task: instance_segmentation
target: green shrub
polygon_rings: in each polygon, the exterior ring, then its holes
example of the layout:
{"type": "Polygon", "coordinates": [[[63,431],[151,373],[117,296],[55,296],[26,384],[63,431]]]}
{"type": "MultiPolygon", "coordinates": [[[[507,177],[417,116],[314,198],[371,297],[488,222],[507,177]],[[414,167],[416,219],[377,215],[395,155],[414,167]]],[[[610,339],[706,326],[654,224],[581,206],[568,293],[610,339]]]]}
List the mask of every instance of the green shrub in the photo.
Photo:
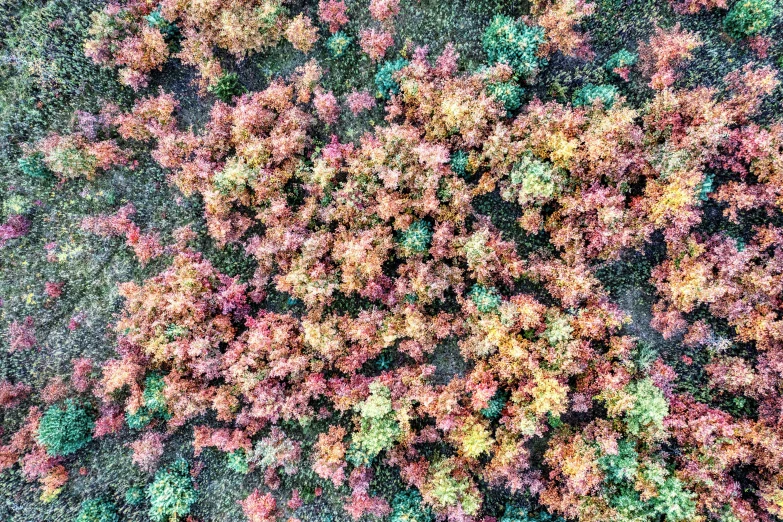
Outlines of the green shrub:
{"type": "Polygon", "coordinates": [[[599,460],[599,465],[606,475],[605,490],[610,506],[616,510],[621,520],[650,521],[664,520],[668,522],[681,522],[692,519],[695,514],[695,505],[693,494],[684,489],[680,480],[675,477],[660,463],[652,459],[647,459],[640,463],[632,442],[623,440],[619,442],[617,455],[604,455],[599,460]],[[633,485],[640,480],[655,492],[650,498],[642,499],[633,485]]]}
{"type": "Polygon", "coordinates": [[[95,173],[98,167],[98,157],[79,147],[67,144],[54,148],[47,156],[47,160],[53,171],[66,178],[89,177],[95,173]]]}
{"type": "MultiPolygon", "coordinates": [[[[392,352],[385,349],[375,360],[375,368],[379,371],[385,371],[389,370],[394,362],[394,356],[392,352]]],[[[406,302],[410,302],[410,299],[413,299],[412,303],[416,303],[417,297],[415,294],[408,294],[404,297],[406,302]],[[409,300],[408,296],[412,296],[409,300]]]]}
{"type": "Polygon", "coordinates": [[[572,339],[573,328],[567,315],[557,314],[548,314],[546,318],[546,328],[541,336],[548,341],[551,346],[556,346],[567,342],[572,339]]]}
{"type": "Polygon", "coordinates": [[[453,190],[451,181],[444,177],[442,177],[439,181],[438,187],[436,193],[439,200],[443,203],[448,203],[452,199],[453,195],[453,190]]]}
{"type": "Polygon", "coordinates": [[[710,198],[708,196],[713,190],[714,174],[709,173],[705,175],[705,176],[703,181],[699,184],[698,189],[698,196],[701,201],[706,201],[710,198]]]}
{"type": "Polygon", "coordinates": [[[630,67],[636,64],[638,60],[638,54],[625,49],[621,49],[609,57],[605,65],[606,70],[611,73],[616,69],[630,67]]]}
{"type": "Polygon", "coordinates": [[[150,502],[149,517],[156,522],[168,522],[189,514],[192,506],[197,501],[197,493],[194,488],[187,463],[184,459],[180,459],[164,470],[158,471],[153,482],[147,487],[147,496],[150,502]]]}
{"type": "Polygon", "coordinates": [[[524,507],[507,506],[502,517],[500,518],[499,522],[565,522],[562,517],[551,515],[549,512],[545,511],[536,512],[524,507]]]}
{"type": "Polygon", "coordinates": [[[404,302],[408,304],[415,304],[419,299],[418,295],[414,293],[409,293],[404,296],[404,302]]]}
{"type": "Polygon", "coordinates": [[[212,84],[207,91],[214,95],[222,101],[229,104],[235,96],[239,96],[247,91],[245,88],[240,82],[236,73],[224,73],[213,86],[212,84]]]}
{"type": "Polygon", "coordinates": [[[162,375],[154,373],[147,376],[145,380],[145,386],[142,397],[143,403],[134,413],[126,413],[126,421],[129,427],[136,430],[144,428],[154,419],[161,419],[166,420],[170,418],[163,392],[165,385],[162,375]]]}
{"type": "Polygon", "coordinates": [[[165,334],[169,342],[172,342],[179,338],[184,337],[188,332],[187,328],[183,327],[183,326],[172,323],[166,327],[165,334]]]}
{"type": "Polygon", "coordinates": [[[128,489],[125,494],[125,502],[130,505],[135,506],[140,504],[144,499],[144,491],[140,487],[134,486],[128,489]]]}
{"type": "Polygon", "coordinates": [[[38,440],[46,449],[51,456],[63,456],[72,454],[82,448],[91,440],[94,423],[91,413],[71,399],[66,399],[63,404],[50,406],[41,418],[38,431],[38,440]]]}
{"type": "Polygon", "coordinates": [[[534,522],[533,516],[527,508],[523,507],[507,506],[504,511],[504,515],[500,518],[499,522],[534,522]]]}
{"type": "Polygon", "coordinates": [[[214,176],[212,182],[213,186],[222,194],[233,197],[239,198],[249,190],[254,179],[258,176],[258,172],[255,170],[242,159],[231,157],[225,164],[222,170],[218,171],[214,176]]]}
{"type": "Polygon", "coordinates": [[[119,517],[113,503],[102,499],[91,499],[83,501],[80,510],[75,522],[119,522],[119,517]]]}
{"type": "Polygon", "coordinates": [[[181,37],[180,31],[177,25],[166,20],[162,15],[159,9],[157,9],[145,17],[147,22],[150,27],[158,29],[163,36],[165,41],[168,45],[170,51],[175,52],[178,48],[181,37]]]}
{"type": "Polygon", "coordinates": [[[663,429],[663,420],[668,414],[668,403],[662,392],[649,378],[632,382],[626,386],[626,391],[634,397],[634,406],[626,412],[626,423],[629,433],[636,435],[645,432],[656,432],[663,429]]]}
{"type": "Polygon", "coordinates": [[[397,494],[392,501],[392,511],[389,522],[429,522],[433,520],[433,516],[430,509],[426,506],[420,493],[414,489],[409,489],[405,491],[397,494]]]}
{"type": "Polygon", "coordinates": [[[469,294],[470,297],[478,309],[480,313],[487,313],[495,311],[501,303],[501,297],[498,292],[494,287],[486,287],[480,284],[474,285],[469,294]]]}
{"type": "Polygon", "coordinates": [[[424,253],[428,250],[432,235],[432,231],[430,225],[426,221],[420,220],[412,223],[403,233],[400,239],[400,245],[403,251],[407,255],[424,253]]]}
{"type": "Polygon", "coordinates": [[[536,54],[539,47],[544,41],[544,32],[542,28],[528,26],[522,22],[518,22],[508,16],[496,15],[484,33],[482,42],[490,65],[505,63],[513,69],[515,74],[523,78],[531,76],[540,65],[540,61],[536,54]]]}
{"type": "Polygon", "coordinates": [[[621,484],[631,482],[635,479],[639,467],[638,460],[638,455],[634,448],[634,444],[626,440],[621,440],[618,444],[618,451],[616,455],[608,454],[599,458],[598,463],[602,470],[604,471],[606,480],[615,484],[621,484]]]}
{"type": "Polygon", "coordinates": [[[534,203],[542,203],[557,195],[561,183],[556,174],[555,168],[549,163],[540,160],[526,153],[513,167],[509,175],[510,184],[500,193],[503,199],[516,202],[521,205],[528,205],[534,203]]]}
{"type": "Polygon", "coordinates": [[[18,167],[25,175],[36,178],[47,178],[52,176],[52,172],[48,169],[44,163],[44,154],[41,152],[36,152],[18,159],[18,167]]]}
{"type": "Polygon", "coordinates": [[[502,104],[506,110],[510,112],[514,111],[520,107],[522,102],[522,97],[525,91],[515,82],[510,81],[506,82],[496,82],[490,83],[487,87],[488,93],[502,104]]]}
{"type": "Polygon", "coordinates": [[[437,507],[447,507],[459,504],[463,511],[469,515],[475,515],[481,507],[482,498],[474,488],[470,478],[466,477],[456,478],[452,472],[456,466],[450,460],[441,460],[432,463],[429,470],[430,476],[428,487],[430,495],[434,500],[437,507]]]}
{"type": "Polygon", "coordinates": [[[632,486],[625,485],[609,496],[609,505],[617,511],[618,521],[638,521],[643,522],[647,521],[652,522],[654,520],[655,513],[652,506],[649,502],[644,502],[640,497],[639,492],[635,490],[632,486]]]}
{"type": "Polygon", "coordinates": [[[348,451],[348,460],[356,466],[367,465],[382,451],[391,448],[401,431],[392,408],[390,389],[376,381],[370,384],[370,396],[355,408],[360,414],[360,427],[358,432],[353,434],[351,446],[348,451]]]}
{"type": "Polygon", "coordinates": [[[670,477],[665,480],[663,485],[659,487],[657,496],[652,498],[651,502],[656,513],[664,517],[667,522],[676,522],[692,520],[695,513],[696,504],[693,500],[694,495],[684,489],[682,483],[675,477],[670,477]]]}
{"type": "Polygon", "coordinates": [[[335,58],[340,58],[346,53],[353,39],[341,31],[338,31],[329,38],[326,43],[326,46],[331,56],[335,58]]]}
{"type": "Polygon", "coordinates": [[[30,201],[25,196],[15,193],[7,196],[3,203],[3,213],[5,216],[14,215],[21,215],[26,213],[30,207],[30,201]]]}
{"type": "Polygon", "coordinates": [[[739,0],[729,11],[724,19],[723,24],[726,31],[733,37],[738,39],[755,35],[767,29],[771,24],[776,12],[774,0],[739,0]]]}
{"type": "Polygon", "coordinates": [[[592,106],[596,100],[600,100],[605,109],[611,108],[615,102],[619,94],[618,90],[615,86],[609,85],[601,85],[585,84],[576,94],[573,102],[574,106],[592,106]]]}
{"type": "Polygon", "coordinates": [[[459,176],[463,178],[467,177],[467,169],[469,157],[468,153],[463,150],[457,150],[451,155],[450,162],[450,166],[452,171],[459,176]]]}
{"type": "Polygon", "coordinates": [[[639,340],[632,352],[632,358],[637,368],[644,370],[648,369],[653,362],[658,358],[658,350],[651,343],[639,340]]]}
{"type": "Polygon", "coordinates": [[[743,522],[740,518],[735,515],[730,505],[726,504],[722,507],[719,518],[717,518],[717,522],[743,522]]]}
{"type": "Polygon", "coordinates": [[[249,463],[247,454],[244,449],[241,448],[227,454],[227,465],[229,469],[241,474],[247,474],[249,471],[249,463]]]}
{"type": "Polygon", "coordinates": [[[400,91],[399,83],[394,79],[393,74],[407,66],[409,62],[403,58],[398,58],[395,60],[389,60],[381,64],[375,76],[374,81],[377,89],[378,95],[388,100],[392,94],[398,94],[400,91]]]}
{"type": "Polygon", "coordinates": [[[498,389],[488,403],[486,408],[481,409],[480,413],[486,418],[490,420],[495,420],[499,419],[510,395],[503,390],[498,389]]]}

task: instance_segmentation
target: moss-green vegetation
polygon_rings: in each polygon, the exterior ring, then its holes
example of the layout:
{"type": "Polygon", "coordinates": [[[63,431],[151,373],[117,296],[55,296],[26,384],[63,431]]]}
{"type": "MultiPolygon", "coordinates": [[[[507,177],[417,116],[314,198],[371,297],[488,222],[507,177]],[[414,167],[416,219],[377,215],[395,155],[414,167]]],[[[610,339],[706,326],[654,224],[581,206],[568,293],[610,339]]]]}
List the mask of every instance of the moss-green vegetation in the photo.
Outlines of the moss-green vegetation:
{"type": "Polygon", "coordinates": [[[187,462],[181,459],[170,466],[158,472],[155,476],[154,480],[148,487],[146,493],[150,504],[149,515],[150,519],[156,522],[163,522],[171,520],[176,520],[189,514],[192,506],[196,501],[198,497],[197,493],[194,489],[187,462]]]}
{"type": "MultiPolygon", "coordinates": [[[[139,430],[145,427],[154,419],[165,419],[170,416],[167,407],[163,393],[165,385],[162,375],[154,373],[147,376],[142,397],[144,403],[134,412],[130,412],[126,413],[126,422],[131,429],[139,430]]],[[[170,325],[167,329],[166,333],[175,337],[177,332],[176,325],[170,325]]]]}
{"type": "Polygon", "coordinates": [[[426,221],[420,220],[411,224],[403,233],[400,239],[400,246],[405,253],[410,255],[423,253],[427,251],[432,237],[432,232],[431,227],[426,221]]]}
{"type": "Polygon", "coordinates": [[[384,62],[379,67],[374,79],[376,89],[378,96],[388,99],[393,94],[398,94],[401,90],[398,82],[395,78],[395,73],[405,67],[410,62],[403,58],[398,58],[384,62]]]}
{"type": "Polygon", "coordinates": [[[576,94],[573,102],[575,106],[592,106],[598,101],[604,108],[609,108],[614,104],[618,94],[618,89],[612,85],[596,85],[588,84],[581,88],[576,94]]]}
{"type": "Polygon", "coordinates": [[[723,22],[724,27],[729,34],[735,38],[742,38],[756,35],[767,29],[770,25],[778,10],[773,0],[740,0],[734,4],[726,15],[723,22]]]}
{"type": "Polygon", "coordinates": [[[634,435],[638,435],[643,432],[654,432],[663,429],[663,421],[668,413],[668,403],[660,389],[654,385],[650,379],[643,379],[630,383],[627,387],[627,391],[634,399],[633,405],[626,415],[626,422],[629,432],[634,435]]]}
{"type": "Polygon", "coordinates": [[[621,49],[610,56],[606,63],[605,68],[610,72],[620,69],[631,67],[637,64],[638,58],[638,54],[625,49],[621,49]]]}
{"type": "Polygon", "coordinates": [[[424,504],[420,493],[416,490],[408,490],[395,495],[391,505],[392,511],[388,522],[432,522],[433,516],[429,508],[424,504]]]}
{"type": "Polygon", "coordinates": [[[490,83],[487,87],[487,91],[496,99],[501,102],[504,108],[509,112],[514,111],[520,107],[522,102],[522,98],[524,91],[519,85],[514,82],[508,81],[510,82],[496,82],[490,83]]]}
{"type": "Polygon", "coordinates": [[[541,28],[529,26],[508,16],[496,15],[487,28],[483,37],[483,47],[486,53],[490,65],[501,63],[509,65],[519,77],[525,78],[534,73],[541,63],[537,55],[538,48],[544,40],[544,33],[541,28]]]}
{"type": "Polygon", "coordinates": [[[49,454],[55,456],[66,456],[74,453],[88,444],[92,437],[92,431],[94,423],[93,417],[88,408],[72,399],[66,399],[63,403],[55,404],[48,408],[41,419],[38,430],[38,440],[46,449],[49,454]]]}
{"type": "Polygon", "coordinates": [[[495,288],[477,284],[472,287],[469,296],[480,312],[485,313],[496,311],[501,302],[501,296],[495,288]]]}
{"type": "Polygon", "coordinates": [[[233,98],[246,92],[246,88],[241,83],[238,76],[234,71],[230,73],[224,73],[217,81],[214,85],[209,87],[208,91],[213,94],[222,101],[227,103],[231,102],[233,98]]]}
{"type": "Polygon", "coordinates": [[[371,395],[356,408],[360,415],[360,430],[353,435],[348,458],[355,465],[368,465],[382,451],[390,448],[401,432],[393,411],[390,396],[390,390],[386,387],[377,382],[370,385],[371,395]]]}
{"type": "Polygon", "coordinates": [[[329,37],[326,43],[327,48],[332,57],[337,58],[343,57],[348,51],[351,45],[353,38],[341,31],[339,31],[329,37]]]}
{"type": "Polygon", "coordinates": [[[113,503],[103,499],[90,499],[83,502],[80,510],[75,522],[119,522],[119,516],[113,503]]]}

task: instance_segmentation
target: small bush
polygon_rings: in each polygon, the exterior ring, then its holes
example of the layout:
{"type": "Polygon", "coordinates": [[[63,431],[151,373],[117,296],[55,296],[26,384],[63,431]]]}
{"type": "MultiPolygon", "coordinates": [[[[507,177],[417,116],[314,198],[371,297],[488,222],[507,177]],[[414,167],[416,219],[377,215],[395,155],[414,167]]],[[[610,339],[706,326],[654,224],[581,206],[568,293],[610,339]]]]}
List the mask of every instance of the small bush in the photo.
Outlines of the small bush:
{"type": "Polygon", "coordinates": [[[392,511],[389,522],[428,522],[434,519],[430,509],[425,505],[420,493],[415,488],[396,494],[392,502],[392,511]]]}
{"type": "Polygon", "coordinates": [[[170,417],[163,393],[165,385],[163,377],[158,374],[151,374],[146,378],[144,391],[142,396],[143,404],[135,412],[126,414],[126,422],[131,429],[141,429],[147,426],[152,420],[157,418],[166,420],[170,417]]]}
{"type": "Polygon", "coordinates": [[[487,313],[495,311],[501,303],[501,297],[495,288],[489,287],[489,288],[479,284],[473,286],[470,292],[470,297],[480,312],[487,313]]]}
{"type": "Polygon", "coordinates": [[[499,419],[506,404],[509,397],[508,393],[502,390],[498,390],[488,402],[488,404],[486,408],[481,409],[480,413],[486,418],[490,420],[495,420],[499,419]]]}
{"type": "Polygon", "coordinates": [[[5,216],[16,215],[23,215],[30,209],[30,202],[27,198],[20,194],[12,194],[7,197],[3,203],[3,212],[5,216]]]}
{"type": "Polygon", "coordinates": [[[592,106],[597,99],[603,104],[604,108],[610,108],[615,102],[619,94],[617,88],[611,85],[600,85],[586,84],[577,92],[574,98],[573,106],[592,106]]]}
{"type": "Polygon", "coordinates": [[[409,255],[414,254],[418,254],[427,252],[432,236],[432,231],[430,226],[426,221],[420,220],[413,223],[404,231],[400,240],[400,245],[405,254],[409,255]]]}
{"type": "Polygon", "coordinates": [[[450,163],[451,169],[454,173],[461,177],[465,178],[467,175],[467,169],[469,157],[466,151],[460,150],[456,150],[452,155],[450,159],[450,163]]]}
{"type": "Polygon", "coordinates": [[[331,36],[326,42],[326,46],[331,56],[335,58],[339,58],[345,55],[351,44],[353,39],[341,31],[339,31],[331,36]]]}
{"type": "Polygon", "coordinates": [[[197,493],[194,488],[187,463],[184,459],[180,459],[164,470],[159,471],[155,476],[154,482],[147,487],[147,496],[150,502],[149,517],[156,522],[166,522],[189,514],[192,506],[197,501],[197,493]]]}
{"type": "Polygon", "coordinates": [[[546,321],[546,328],[540,336],[548,341],[551,346],[556,346],[564,344],[572,339],[573,329],[567,316],[560,314],[552,314],[547,316],[546,321]]]}
{"type": "Polygon", "coordinates": [[[377,382],[370,384],[371,395],[365,401],[356,407],[360,414],[360,430],[353,435],[352,442],[348,452],[348,460],[356,466],[367,465],[381,452],[392,447],[393,443],[402,432],[397,421],[392,406],[390,389],[377,382]]]}
{"type": "Polygon", "coordinates": [[[626,390],[634,399],[634,406],[626,413],[626,423],[630,434],[637,435],[644,432],[656,433],[663,430],[663,420],[669,413],[668,403],[662,392],[648,377],[647,378],[627,384],[626,390]]]}
{"type": "Polygon", "coordinates": [[[44,154],[41,152],[36,152],[34,153],[23,157],[18,160],[18,168],[26,175],[36,178],[46,178],[52,176],[52,172],[47,168],[44,162],[44,154]]]}
{"type": "Polygon", "coordinates": [[[237,473],[246,474],[249,472],[249,463],[247,454],[244,449],[241,448],[227,454],[227,467],[237,473]]]}
{"type": "Polygon", "coordinates": [[[616,454],[608,454],[601,457],[598,461],[599,465],[605,474],[605,480],[615,484],[622,484],[635,479],[639,465],[638,462],[638,455],[632,442],[625,440],[618,442],[618,449],[616,454]]]}
{"type": "Polygon", "coordinates": [[[70,144],[72,140],[66,138],[63,142],[52,147],[50,152],[46,156],[46,160],[51,169],[65,178],[75,179],[81,177],[89,178],[93,177],[98,167],[98,158],[84,147],[70,144]]]}
{"type": "Polygon", "coordinates": [[[487,54],[490,66],[500,63],[508,64],[513,70],[515,74],[523,78],[530,77],[541,64],[536,54],[540,45],[544,42],[544,32],[542,28],[528,26],[522,22],[518,22],[508,16],[496,15],[486,30],[482,41],[484,50],[487,54]]]}
{"type": "Polygon", "coordinates": [[[140,488],[135,486],[128,489],[125,494],[125,502],[130,505],[135,506],[140,504],[144,499],[144,491],[140,488]]]}
{"type": "Polygon", "coordinates": [[[92,415],[84,408],[71,399],[67,399],[62,405],[52,405],[45,413],[41,419],[38,431],[38,440],[46,448],[48,453],[53,456],[64,456],[74,453],[83,447],[91,440],[94,423],[92,415]]]}
{"type": "Polygon", "coordinates": [[[240,82],[236,73],[225,73],[220,77],[216,83],[208,88],[208,92],[214,95],[222,101],[229,104],[235,96],[239,96],[247,91],[245,88],[240,82]]]}
{"type": "Polygon", "coordinates": [[[605,65],[606,70],[610,73],[623,78],[627,80],[628,74],[628,69],[636,64],[638,60],[638,54],[625,49],[621,49],[609,57],[605,65]]]}
{"type": "Polygon", "coordinates": [[[674,477],[668,477],[658,490],[658,495],[651,500],[656,513],[663,516],[665,520],[675,522],[692,520],[695,513],[695,508],[694,495],[684,489],[681,481],[674,477]]]}
{"type": "Polygon", "coordinates": [[[514,111],[521,106],[522,98],[524,91],[519,85],[512,81],[507,82],[497,82],[491,83],[487,86],[487,90],[490,95],[503,104],[504,108],[510,112],[514,111]]]}
{"type": "Polygon", "coordinates": [[[724,19],[723,24],[726,31],[733,37],[738,39],[755,35],[765,30],[770,26],[775,15],[775,3],[771,0],[741,0],[733,6],[724,19]]]}
{"type": "Polygon", "coordinates": [[[243,160],[239,160],[232,158],[225,164],[223,169],[215,174],[212,181],[215,188],[223,195],[234,197],[239,197],[248,191],[254,178],[258,174],[243,160]]]}
{"type": "Polygon", "coordinates": [[[471,480],[467,477],[454,475],[455,466],[452,460],[445,460],[437,461],[431,465],[429,472],[429,481],[426,485],[433,500],[433,504],[437,507],[443,508],[458,505],[467,515],[475,515],[481,507],[481,498],[471,480]]]}
{"type": "Polygon", "coordinates": [[[174,51],[178,46],[179,41],[181,38],[181,34],[177,25],[170,22],[163,17],[159,9],[157,9],[148,15],[146,18],[148,25],[153,28],[158,29],[163,36],[165,41],[169,46],[170,51],[174,51]]]}
{"type": "Polygon", "coordinates": [[[102,499],[90,499],[83,502],[80,510],[75,522],[119,522],[119,517],[113,503],[102,499]]]}
{"type": "Polygon", "coordinates": [[[374,79],[376,87],[378,91],[378,95],[386,99],[390,98],[392,94],[397,94],[401,91],[399,84],[392,75],[406,66],[410,63],[402,57],[397,59],[384,62],[379,68],[374,79]]]}
{"type": "Polygon", "coordinates": [[[709,194],[715,189],[713,184],[714,180],[714,174],[709,173],[705,175],[703,182],[699,184],[698,189],[698,196],[701,201],[707,201],[709,198],[709,194]]]}
{"type": "Polygon", "coordinates": [[[501,189],[501,196],[504,200],[515,202],[524,207],[532,204],[541,205],[557,197],[564,182],[562,171],[553,167],[551,163],[543,161],[528,153],[524,155],[514,164],[510,173],[508,183],[504,183],[501,189]]]}

